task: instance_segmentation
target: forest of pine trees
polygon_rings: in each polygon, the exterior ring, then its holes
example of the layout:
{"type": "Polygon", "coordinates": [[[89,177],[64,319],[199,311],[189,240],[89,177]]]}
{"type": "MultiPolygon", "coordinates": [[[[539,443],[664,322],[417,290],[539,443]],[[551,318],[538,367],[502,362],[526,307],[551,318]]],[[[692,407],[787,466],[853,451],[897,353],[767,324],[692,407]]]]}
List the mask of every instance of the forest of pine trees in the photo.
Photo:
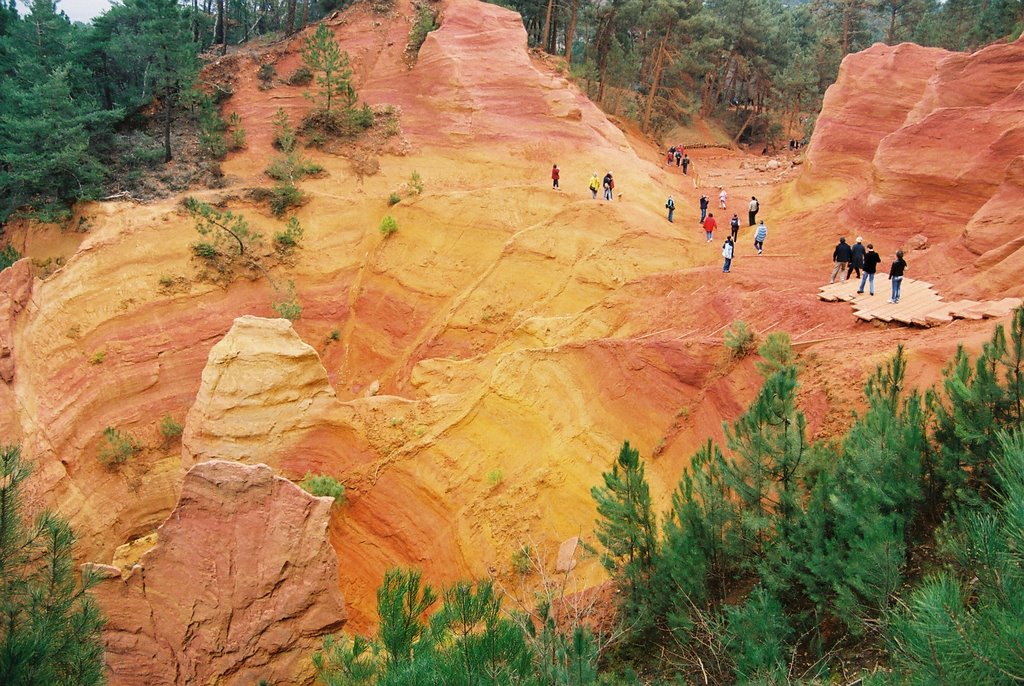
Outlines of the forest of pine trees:
{"type": "Polygon", "coordinates": [[[697,113],[722,119],[728,132],[739,141],[750,139],[774,144],[794,136],[802,138],[809,129],[825,88],[834,80],[842,57],[878,41],[890,44],[909,41],[956,50],[974,49],[998,40],[1016,39],[1024,28],[1024,2],[1016,0],[705,0],[494,0],[521,13],[531,46],[566,58],[572,72],[591,97],[607,111],[636,119],[644,131],[657,134],[697,113]]]}

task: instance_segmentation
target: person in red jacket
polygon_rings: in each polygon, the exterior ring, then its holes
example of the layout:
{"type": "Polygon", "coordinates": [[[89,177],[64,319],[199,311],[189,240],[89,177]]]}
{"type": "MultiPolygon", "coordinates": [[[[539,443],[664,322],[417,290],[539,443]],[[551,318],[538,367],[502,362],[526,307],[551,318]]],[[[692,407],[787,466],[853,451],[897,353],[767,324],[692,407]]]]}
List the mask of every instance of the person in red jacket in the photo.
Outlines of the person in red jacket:
{"type": "Polygon", "coordinates": [[[560,171],[556,164],[553,164],[551,175],[553,184],[552,188],[557,190],[560,189],[559,185],[560,171]]]}
{"type": "Polygon", "coordinates": [[[707,242],[711,242],[713,239],[713,233],[718,224],[714,218],[713,213],[709,213],[704,221],[703,225],[706,235],[707,242]]]}

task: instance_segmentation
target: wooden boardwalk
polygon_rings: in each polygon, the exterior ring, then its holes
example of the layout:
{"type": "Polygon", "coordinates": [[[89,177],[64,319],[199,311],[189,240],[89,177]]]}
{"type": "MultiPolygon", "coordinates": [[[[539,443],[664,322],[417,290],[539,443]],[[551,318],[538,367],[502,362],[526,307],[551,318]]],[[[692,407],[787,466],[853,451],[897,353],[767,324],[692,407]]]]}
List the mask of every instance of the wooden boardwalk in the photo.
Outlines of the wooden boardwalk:
{"type": "Polygon", "coordinates": [[[854,316],[865,321],[879,320],[917,326],[928,327],[958,319],[979,319],[1004,316],[1023,303],[1021,298],[1008,298],[992,301],[959,300],[946,303],[930,283],[904,277],[901,292],[900,302],[895,304],[887,303],[892,289],[885,273],[878,273],[876,277],[876,292],[874,296],[856,293],[860,280],[852,278],[846,281],[826,285],[819,288],[819,298],[825,301],[853,303],[854,316]]]}

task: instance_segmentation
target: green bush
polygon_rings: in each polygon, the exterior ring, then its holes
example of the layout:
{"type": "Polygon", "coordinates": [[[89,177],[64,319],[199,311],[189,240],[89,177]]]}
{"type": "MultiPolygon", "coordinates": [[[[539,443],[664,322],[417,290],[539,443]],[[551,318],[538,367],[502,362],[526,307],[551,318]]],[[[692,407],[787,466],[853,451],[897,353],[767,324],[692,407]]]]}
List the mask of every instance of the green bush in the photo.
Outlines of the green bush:
{"type": "Polygon", "coordinates": [[[142,446],[132,434],[108,426],[103,432],[103,436],[106,442],[98,456],[99,461],[109,468],[117,467],[142,451],[142,446]]]}
{"type": "Polygon", "coordinates": [[[502,483],[504,479],[504,475],[502,469],[494,469],[489,471],[487,475],[487,481],[489,486],[494,487],[498,486],[502,483]]]}
{"type": "Polygon", "coordinates": [[[304,490],[313,495],[319,497],[332,497],[335,501],[334,506],[339,506],[345,503],[345,486],[340,482],[331,476],[323,474],[314,474],[307,472],[303,479],[299,484],[304,490]]]}
{"type": "Polygon", "coordinates": [[[388,205],[393,206],[399,203],[401,199],[400,194],[393,192],[388,196],[388,205]]]}
{"type": "Polygon", "coordinates": [[[280,217],[284,215],[289,209],[302,205],[305,200],[305,196],[295,184],[288,181],[283,181],[275,184],[272,190],[269,202],[270,208],[274,215],[280,217]]]}
{"type": "Polygon", "coordinates": [[[280,293],[282,299],[272,302],[271,306],[274,312],[281,318],[287,319],[294,322],[301,317],[302,309],[297,297],[295,289],[294,281],[289,281],[288,286],[284,293],[280,293]]]}
{"type": "Polygon", "coordinates": [[[277,77],[276,67],[272,64],[263,64],[258,71],[258,77],[260,81],[260,86],[264,89],[272,87],[274,79],[277,77]]]}
{"type": "Polygon", "coordinates": [[[397,221],[389,215],[385,215],[380,222],[379,227],[379,231],[386,239],[396,232],[398,228],[397,221]]]}
{"type": "Polygon", "coordinates": [[[11,266],[16,262],[21,259],[21,256],[17,249],[12,245],[9,244],[0,249],[0,271],[1,271],[11,266]]]}
{"type": "Polygon", "coordinates": [[[291,252],[298,247],[304,232],[302,227],[297,218],[293,216],[290,219],[284,231],[277,232],[274,236],[274,242],[277,249],[286,254],[291,252]]]}
{"type": "Polygon", "coordinates": [[[294,149],[297,139],[294,128],[291,126],[289,117],[283,108],[279,108],[276,113],[272,121],[273,133],[273,145],[282,152],[289,153],[294,149]]]}
{"type": "Polygon", "coordinates": [[[305,86],[312,82],[314,76],[312,71],[308,66],[302,65],[295,70],[287,79],[287,84],[294,86],[305,86]]]}
{"type": "Polygon", "coordinates": [[[418,53],[429,32],[436,30],[439,26],[437,19],[437,13],[428,4],[421,4],[418,9],[416,19],[409,33],[406,51],[406,58],[410,64],[415,64],[418,57],[418,53]]]}
{"type": "Polygon", "coordinates": [[[246,130],[241,127],[241,118],[237,113],[233,112],[229,117],[227,121],[229,131],[227,144],[229,150],[236,151],[245,148],[246,144],[246,130]]]}
{"type": "Polygon", "coordinates": [[[411,175],[410,180],[408,183],[408,193],[410,196],[415,195],[419,195],[424,191],[424,186],[422,178],[418,171],[414,170],[411,175]]]}
{"type": "Polygon", "coordinates": [[[755,340],[754,335],[749,329],[746,323],[740,320],[736,320],[726,332],[724,336],[724,344],[730,351],[734,358],[740,359],[750,354],[754,349],[755,340]]]}
{"type": "Polygon", "coordinates": [[[160,433],[166,445],[180,438],[183,432],[183,425],[169,415],[166,415],[161,418],[159,429],[160,433]]]}
{"type": "Polygon", "coordinates": [[[205,242],[196,242],[190,246],[194,256],[204,259],[211,260],[216,259],[218,254],[216,249],[212,244],[205,242]]]}

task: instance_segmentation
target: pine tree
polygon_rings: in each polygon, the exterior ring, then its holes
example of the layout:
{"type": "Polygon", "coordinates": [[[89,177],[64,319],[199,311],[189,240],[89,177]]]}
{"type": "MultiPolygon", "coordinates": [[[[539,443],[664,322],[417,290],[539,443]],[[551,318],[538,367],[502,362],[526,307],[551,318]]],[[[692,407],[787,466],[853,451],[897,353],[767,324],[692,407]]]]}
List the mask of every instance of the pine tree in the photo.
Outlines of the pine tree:
{"type": "Polygon", "coordinates": [[[650,580],[658,547],[655,515],[652,509],[649,488],[644,475],[644,468],[637,451],[626,440],[611,471],[602,473],[604,487],[594,487],[591,491],[599,517],[596,524],[595,535],[605,551],[601,555],[602,564],[625,593],[627,622],[650,622],[650,580]]]}
{"type": "Polygon", "coordinates": [[[22,205],[30,205],[35,214],[45,220],[54,220],[66,214],[70,203],[98,197],[104,177],[104,169],[96,157],[92,142],[107,133],[113,122],[120,118],[120,112],[104,112],[86,102],[77,101],[73,98],[67,68],[58,68],[41,81],[24,90],[7,80],[0,88],[0,93],[13,113],[0,120],[0,221],[22,205]]]}
{"type": "Polygon", "coordinates": [[[994,472],[999,492],[996,512],[981,510],[964,510],[953,525],[954,533],[945,547],[953,563],[950,569],[928,579],[889,620],[889,633],[896,671],[891,683],[908,684],[1009,684],[1024,681],[1024,513],[1024,435],[1019,428],[1012,435],[1000,434],[994,472]]]}
{"type": "Polygon", "coordinates": [[[352,74],[347,53],[341,50],[332,33],[325,23],[321,23],[313,35],[307,38],[302,54],[303,61],[316,75],[316,82],[321,90],[315,95],[306,94],[326,113],[330,114],[334,105],[339,103],[344,110],[351,110],[357,102],[357,95],[351,83],[352,74]]]}
{"type": "Polygon", "coordinates": [[[91,686],[105,683],[101,631],[105,621],[87,591],[94,581],[89,575],[77,578],[73,553],[75,537],[66,521],[48,512],[41,514],[30,529],[22,520],[21,486],[31,471],[22,460],[18,446],[2,446],[0,450],[0,683],[23,686],[91,686]]]}

